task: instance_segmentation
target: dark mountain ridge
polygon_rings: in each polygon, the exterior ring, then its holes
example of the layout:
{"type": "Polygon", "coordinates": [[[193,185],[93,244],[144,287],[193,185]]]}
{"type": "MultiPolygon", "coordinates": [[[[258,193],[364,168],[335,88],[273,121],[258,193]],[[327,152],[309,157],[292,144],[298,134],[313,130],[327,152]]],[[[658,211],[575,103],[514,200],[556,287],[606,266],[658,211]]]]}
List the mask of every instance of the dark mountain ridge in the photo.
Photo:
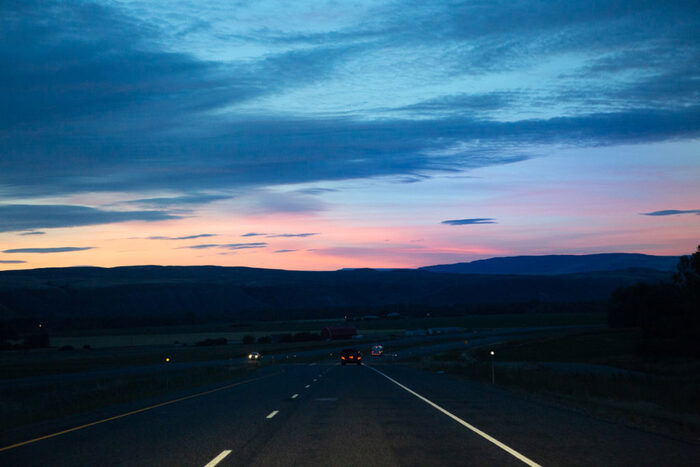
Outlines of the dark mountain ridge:
{"type": "Polygon", "coordinates": [[[653,269],[661,271],[674,271],[678,262],[679,256],[657,256],[633,253],[607,253],[605,254],[571,255],[553,255],[501,257],[451,264],[427,266],[419,269],[433,272],[467,274],[506,274],[529,275],[552,275],[619,270],[635,268],[653,269]]]}
{"type": "Polygon", "coordinates": [[[265,319],[293,319],[341,316],[349,310],[375,310],[398,305],[406,314],[424,312],[426,307],[468,311],[470,306],[494,304],[508,310],[508,304],[525,303],[603,303],[615,288],[641,281],[654,282],[670,280],[670,273],[649,269],[638,269],[557,275],[444,274],[422,270],[379,271],[368,269],[341,271],[292,271],[238,267],[196,266],[138,266],[134,267],[99,268],[89,267],[36,269],[0,272],[0,321],[19,323],[43,321],[62,326],[120,326],[124,325],[265,319]]]}

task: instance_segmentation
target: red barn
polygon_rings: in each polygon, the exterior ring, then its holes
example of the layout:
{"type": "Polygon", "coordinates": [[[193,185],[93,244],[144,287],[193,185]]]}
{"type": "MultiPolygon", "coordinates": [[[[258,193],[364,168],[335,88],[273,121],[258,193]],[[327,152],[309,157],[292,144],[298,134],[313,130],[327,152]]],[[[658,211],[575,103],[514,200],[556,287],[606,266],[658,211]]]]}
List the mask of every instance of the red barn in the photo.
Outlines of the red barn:
{"type": "Polygon", "coordinates": [[[338,326],[334,327],[326,327],[321,330],[321,336],[325,339],[350,339],[358,334],[356,328],[352,327],[343,327],[338,326]]]}

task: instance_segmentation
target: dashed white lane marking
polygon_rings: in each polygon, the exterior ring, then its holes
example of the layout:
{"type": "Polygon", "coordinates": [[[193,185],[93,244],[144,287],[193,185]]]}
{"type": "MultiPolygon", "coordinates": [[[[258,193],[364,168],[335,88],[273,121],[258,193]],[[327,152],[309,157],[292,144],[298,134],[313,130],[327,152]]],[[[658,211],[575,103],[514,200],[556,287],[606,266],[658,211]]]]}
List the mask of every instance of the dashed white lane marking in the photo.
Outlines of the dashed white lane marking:
{"type": "Polygon", "coordinates": [[[317,379],[313,379],[313,382],[317,382],[317,379]]]}
{"type": "Polygon", "coordinates": [[[299,395],[300,394],[294,394],[290,397],[293,399],[297,398],[299,395]]]}
{"type": "Polygon", "coordinates": [[[267,419],[271,419],[272,418],[280,412],[277,409],[266,416],[267,419]]]}
{"type": "Polygon", "coordinates": [[[308,385],[305,385],[306,390],[307,389],[310,388],[310,385],[306,384],[308,385]]]}
{"type": "Polygon", "coordinates": [[[232,452],[231,450],[224,450],[207,464],[206,463],[205,467],[213,467],[220,463],[220,462],[232,452]]]}
{"type": "Polygon", "coordinates": [[[541,467],[540,465],[513,449],[482,431],[465,421],[450,412],[424,397],[373,367],[368,366],[366,367],[376,372],[403,389],[454,420],[485,439],[497,446],[531,467],[541,467]]]}

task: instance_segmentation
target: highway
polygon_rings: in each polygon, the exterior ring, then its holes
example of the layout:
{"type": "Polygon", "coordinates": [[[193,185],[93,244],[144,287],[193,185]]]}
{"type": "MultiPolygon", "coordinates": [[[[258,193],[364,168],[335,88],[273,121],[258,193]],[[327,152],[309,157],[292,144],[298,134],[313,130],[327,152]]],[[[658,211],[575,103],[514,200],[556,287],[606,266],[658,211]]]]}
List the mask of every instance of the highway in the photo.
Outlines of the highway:
{"type": "Polygon", "coordinates": [[[611,423],[503,390],[491,385],[423,371],[377,358],[362,366],[340,366],[332,359],[311,363],[269,365],[247,379],[229,385],[221,384],[177,401],[172,396],[112,413],[74,426],[49,424],[25,439],[1,439],[0,466],[210,466],[263,465],[337,466],[518,465],[698,465],[700,446],[611,423]]]}
{"type": "MultiPolygon", "coordinates": [[[[558,335],[568,332],[580,332],[587,329],[595,329],[595,326],[551,326],[549,327],[503,328],[427,336],[397,337],[381,341],[388,344],[390,349],[399,349],[396,353],[392,353],[390,357],[393,361],[403,360],[423,355],[429,355],[450,350],[474,348],[515,340],[519,338],[531,338],[550,335],[558,335]]],[[[244,358],[227,358],[229,359],[180,362],[173,362],[166,365],[162,363],[147,365],[136,365],[71,373],[62,373],[15,378],[3,378],[0,374],[0,391],[20,388],[29,390],[44,384],[58,384],[92,380],[102,378],[145,375],[149,374],[173,372],[192,368],[245,366],[248,361],[244,358]]],[[[327,358],[331,353],[335,355],[350,344],[346,342],[337,346],[310,350],[289,351],[263,354],[266,361],[273,360],[284,362],[327,358]]],[[[373,340],[353,341],[351,345],[367,349],[373,340]]],[[[169,348],[163,348],[159,351],[164,355],[169,353],[169,348]]],[[[158,347],[151,347],[152,351],[157,351],[158,347]]]]}

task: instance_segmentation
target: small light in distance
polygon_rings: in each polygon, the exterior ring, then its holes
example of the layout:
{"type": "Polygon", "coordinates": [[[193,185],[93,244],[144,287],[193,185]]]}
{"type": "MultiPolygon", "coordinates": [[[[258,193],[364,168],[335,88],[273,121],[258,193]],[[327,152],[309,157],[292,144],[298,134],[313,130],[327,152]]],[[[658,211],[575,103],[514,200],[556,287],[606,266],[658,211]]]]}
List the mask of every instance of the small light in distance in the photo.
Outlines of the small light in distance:
{"type": "Polygon", "coordinates": [[[171,358],[169,357],[165,357],[164,361],[167,363],[170,363],[171,362],[171,358]]]}
{"type": "Polygon", "coordinates": [[[495,355],[495,352],[494,351],[490,351],[490,355],[493,356],[495,355]]]}

